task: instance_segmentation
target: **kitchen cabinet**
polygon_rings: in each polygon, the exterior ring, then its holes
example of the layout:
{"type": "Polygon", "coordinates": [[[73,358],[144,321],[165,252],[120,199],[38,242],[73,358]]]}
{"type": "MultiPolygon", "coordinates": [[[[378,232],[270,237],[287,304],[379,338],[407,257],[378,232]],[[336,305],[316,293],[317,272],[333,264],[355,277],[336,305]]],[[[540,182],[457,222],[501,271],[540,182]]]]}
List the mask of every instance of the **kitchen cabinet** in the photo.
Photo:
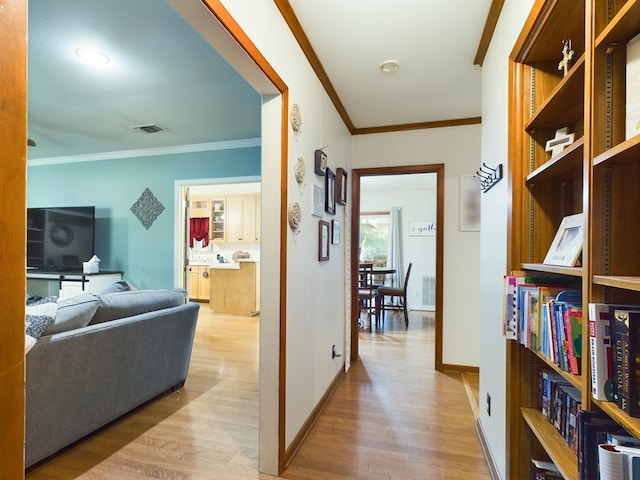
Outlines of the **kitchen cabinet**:
{"type": "Polygon", "coordinates": [[[214,242],[226,242],[226,225],[227,203],[226,198],[211,198],[210,201],[211,214],[210,229],[210,239],[214,242]]]}
{"type": "Polygon", "coordinates": [[[231,196],[227,197],[227,242],[234,243],[255,243],[259,242],[259,195],[244,195],[242,196],[231,196]]]}
{"type": "Polygon", "coordinates": [[[189,298],[193,300],[209,301],[210,285],[210,279],[209,266],[205,265],[189,265],[189,298]]]}
{"type": "Polygon", "coordinates": [[[190,218],[202,218],[210,216],[210,198],[205,196],[192,196],[190,199],[189,210],[189,214],[190,218]]]}
{"type": "Polygon", "coordinates": [[[237,268],[211,268],[210,297],[210,306],[216,313],[246,315],[256,315],[260,310],[259,262],[248,261],[239,263],[237,268]]]}

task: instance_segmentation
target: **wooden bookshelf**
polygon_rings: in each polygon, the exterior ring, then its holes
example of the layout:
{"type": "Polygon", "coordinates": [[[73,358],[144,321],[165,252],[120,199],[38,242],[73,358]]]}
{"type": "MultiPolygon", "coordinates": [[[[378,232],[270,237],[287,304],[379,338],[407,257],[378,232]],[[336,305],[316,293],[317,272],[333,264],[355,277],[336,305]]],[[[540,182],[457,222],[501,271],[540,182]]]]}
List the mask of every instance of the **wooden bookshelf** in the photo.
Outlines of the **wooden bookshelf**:
{"type": "MultiPolygon", "coordinates": [[[[548,274],[582,283],[583,319],[589,303],[640,303],[640,226],[636,220],[640,207],[640,134],[627,138],[626,43],[640,33],[640,0],[536,0],[510,55],[509,128],[509,168],[511,191],[511,213],[508,236],[508,271],[521,270],[548,274]],[[577,213],[584,213],[584,242],[580,267],[556,267],[542,264],[562,218],[577,213]],[[559,129],[567,127],[575,134],[574,143],[552,157],[544,146],[559,129]],[[558,71],[563,39],[571,39],[574,54],[567,72],[558,71]]],[[[536,407],[540,369],[551,368],[580,391],[583,410],[599,409],[640,439],[640,418],[629,417],[613,403],[594,400],[591,395],[588,322],[583,320],[581,375],[571,375],[562,371],[546,357],[511,340],[507,344],[507,479],[530,478],[531,455],[547,455],[568,479],[578,478],[576,456],[536,407]]]]}

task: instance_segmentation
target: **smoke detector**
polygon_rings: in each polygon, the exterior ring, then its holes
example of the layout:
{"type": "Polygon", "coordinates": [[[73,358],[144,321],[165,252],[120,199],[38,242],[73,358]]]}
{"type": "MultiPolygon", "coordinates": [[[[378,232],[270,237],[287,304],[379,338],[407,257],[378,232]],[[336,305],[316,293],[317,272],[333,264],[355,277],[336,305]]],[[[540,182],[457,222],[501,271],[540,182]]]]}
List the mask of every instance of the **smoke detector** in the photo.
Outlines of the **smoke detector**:
{"type": "Polygon", "coordinates": [[[128,128],[138,131],[150,134],[164,131],[168,130],[166,128],[162,127],[157,124],[153,123],[148,123],[150,124],[144,124],[140,125],[130,126],[128,128]]]}

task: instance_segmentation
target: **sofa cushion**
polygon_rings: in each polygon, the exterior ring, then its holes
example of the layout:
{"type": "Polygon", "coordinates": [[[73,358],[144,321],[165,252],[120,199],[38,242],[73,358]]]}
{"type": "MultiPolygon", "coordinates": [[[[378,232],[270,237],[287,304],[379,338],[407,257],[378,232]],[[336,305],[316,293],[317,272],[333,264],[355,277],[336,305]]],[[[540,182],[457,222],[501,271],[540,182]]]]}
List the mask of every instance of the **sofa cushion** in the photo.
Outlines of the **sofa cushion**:
{"type": "Polygon", "coordinates": [[[120,292],[129,291],[133,290],[132,286],[125,280],[120,280],[115,282],[107,287],[98,294],[101,295],[105,295],[111,293],[115,293],[120,292]]]}
{"type": "Polygon", "coordinates": [[[99,298],[89,293],[83,293],[78,295],[59,301],[56,317],[52,323],[46,328],[45,335],[49,335],[79,328],[87,326],[93,317],[99,305],[99,298]]]}
{"type": "Polygon", "coordinates": [[[51,323],[54,321],[57,311],[57,297],[47,297],[29,304],[26,307],[26,334],[36,339],[40,337],[51,323]]]}
{"type": "Polygon", "coordinates": [[[187,298],[187,294],[186,290],[175,288],[173,289],[147,290],[133,290],[124,292],[99,295],[100,304],[93,318],[89,324],[91,325],[153,311],[172,307],[184,304],[187,298]]]}

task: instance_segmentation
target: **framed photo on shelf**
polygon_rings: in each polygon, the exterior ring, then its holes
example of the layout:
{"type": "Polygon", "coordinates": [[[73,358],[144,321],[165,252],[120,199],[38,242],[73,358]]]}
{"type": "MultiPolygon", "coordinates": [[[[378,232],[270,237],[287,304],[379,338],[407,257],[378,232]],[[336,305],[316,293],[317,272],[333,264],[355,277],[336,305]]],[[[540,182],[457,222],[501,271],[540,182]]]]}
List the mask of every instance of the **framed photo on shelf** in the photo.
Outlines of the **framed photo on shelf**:
{"type": "Polygon", "coordinates": [[[315,184],[313,186],[313,196],[312,213],[314,216],[323,217],[324,213],[325,201],[325,196],[324,191],[322,187],[315,184]]]}
{"type": "Polygon", "coordinates": [[[335,245],[340,244],[341,234],[341,221],[339,220],[332,220],[331,223],[332,228],[331,229],[332,232],[331,243],[335,245]]]}
{"type": "Polygon", "coordinates": [[[336,197],[335,192],[335,173],[331,169],[327,167],[325,174],[325,211],[331,215],[335,214],[336,197]]]}
{"type": "Polygon", "coordinates": [[[318,257],[318,261],[329,261],[330,237],[330,223],[321,219],[319,222],[319,242],[318,257]]]}
{"type": "Polygon", "coordinates": [[[581,213],[564,217],[560,225],[543,263],[549,265],[574,267],[581,253],[583,244],[583,235],[584,215],[581,213]]]}
{"type": "Polygon", "coordinates": [[[340,205],[345,205],[347,201],[347,181],[348,177],[347,173],[345,169],[341,167],[338,167],[336,173],[337,188],[336,193],[336,203],[340,205]]]}
{"type": "Polygon", "coordinates": [[[315,150],[315,166],[314,170],[316,174],[320,176],[324,176],[327,166],[327,157],[325,153],[321,150],[315,150]]]}

